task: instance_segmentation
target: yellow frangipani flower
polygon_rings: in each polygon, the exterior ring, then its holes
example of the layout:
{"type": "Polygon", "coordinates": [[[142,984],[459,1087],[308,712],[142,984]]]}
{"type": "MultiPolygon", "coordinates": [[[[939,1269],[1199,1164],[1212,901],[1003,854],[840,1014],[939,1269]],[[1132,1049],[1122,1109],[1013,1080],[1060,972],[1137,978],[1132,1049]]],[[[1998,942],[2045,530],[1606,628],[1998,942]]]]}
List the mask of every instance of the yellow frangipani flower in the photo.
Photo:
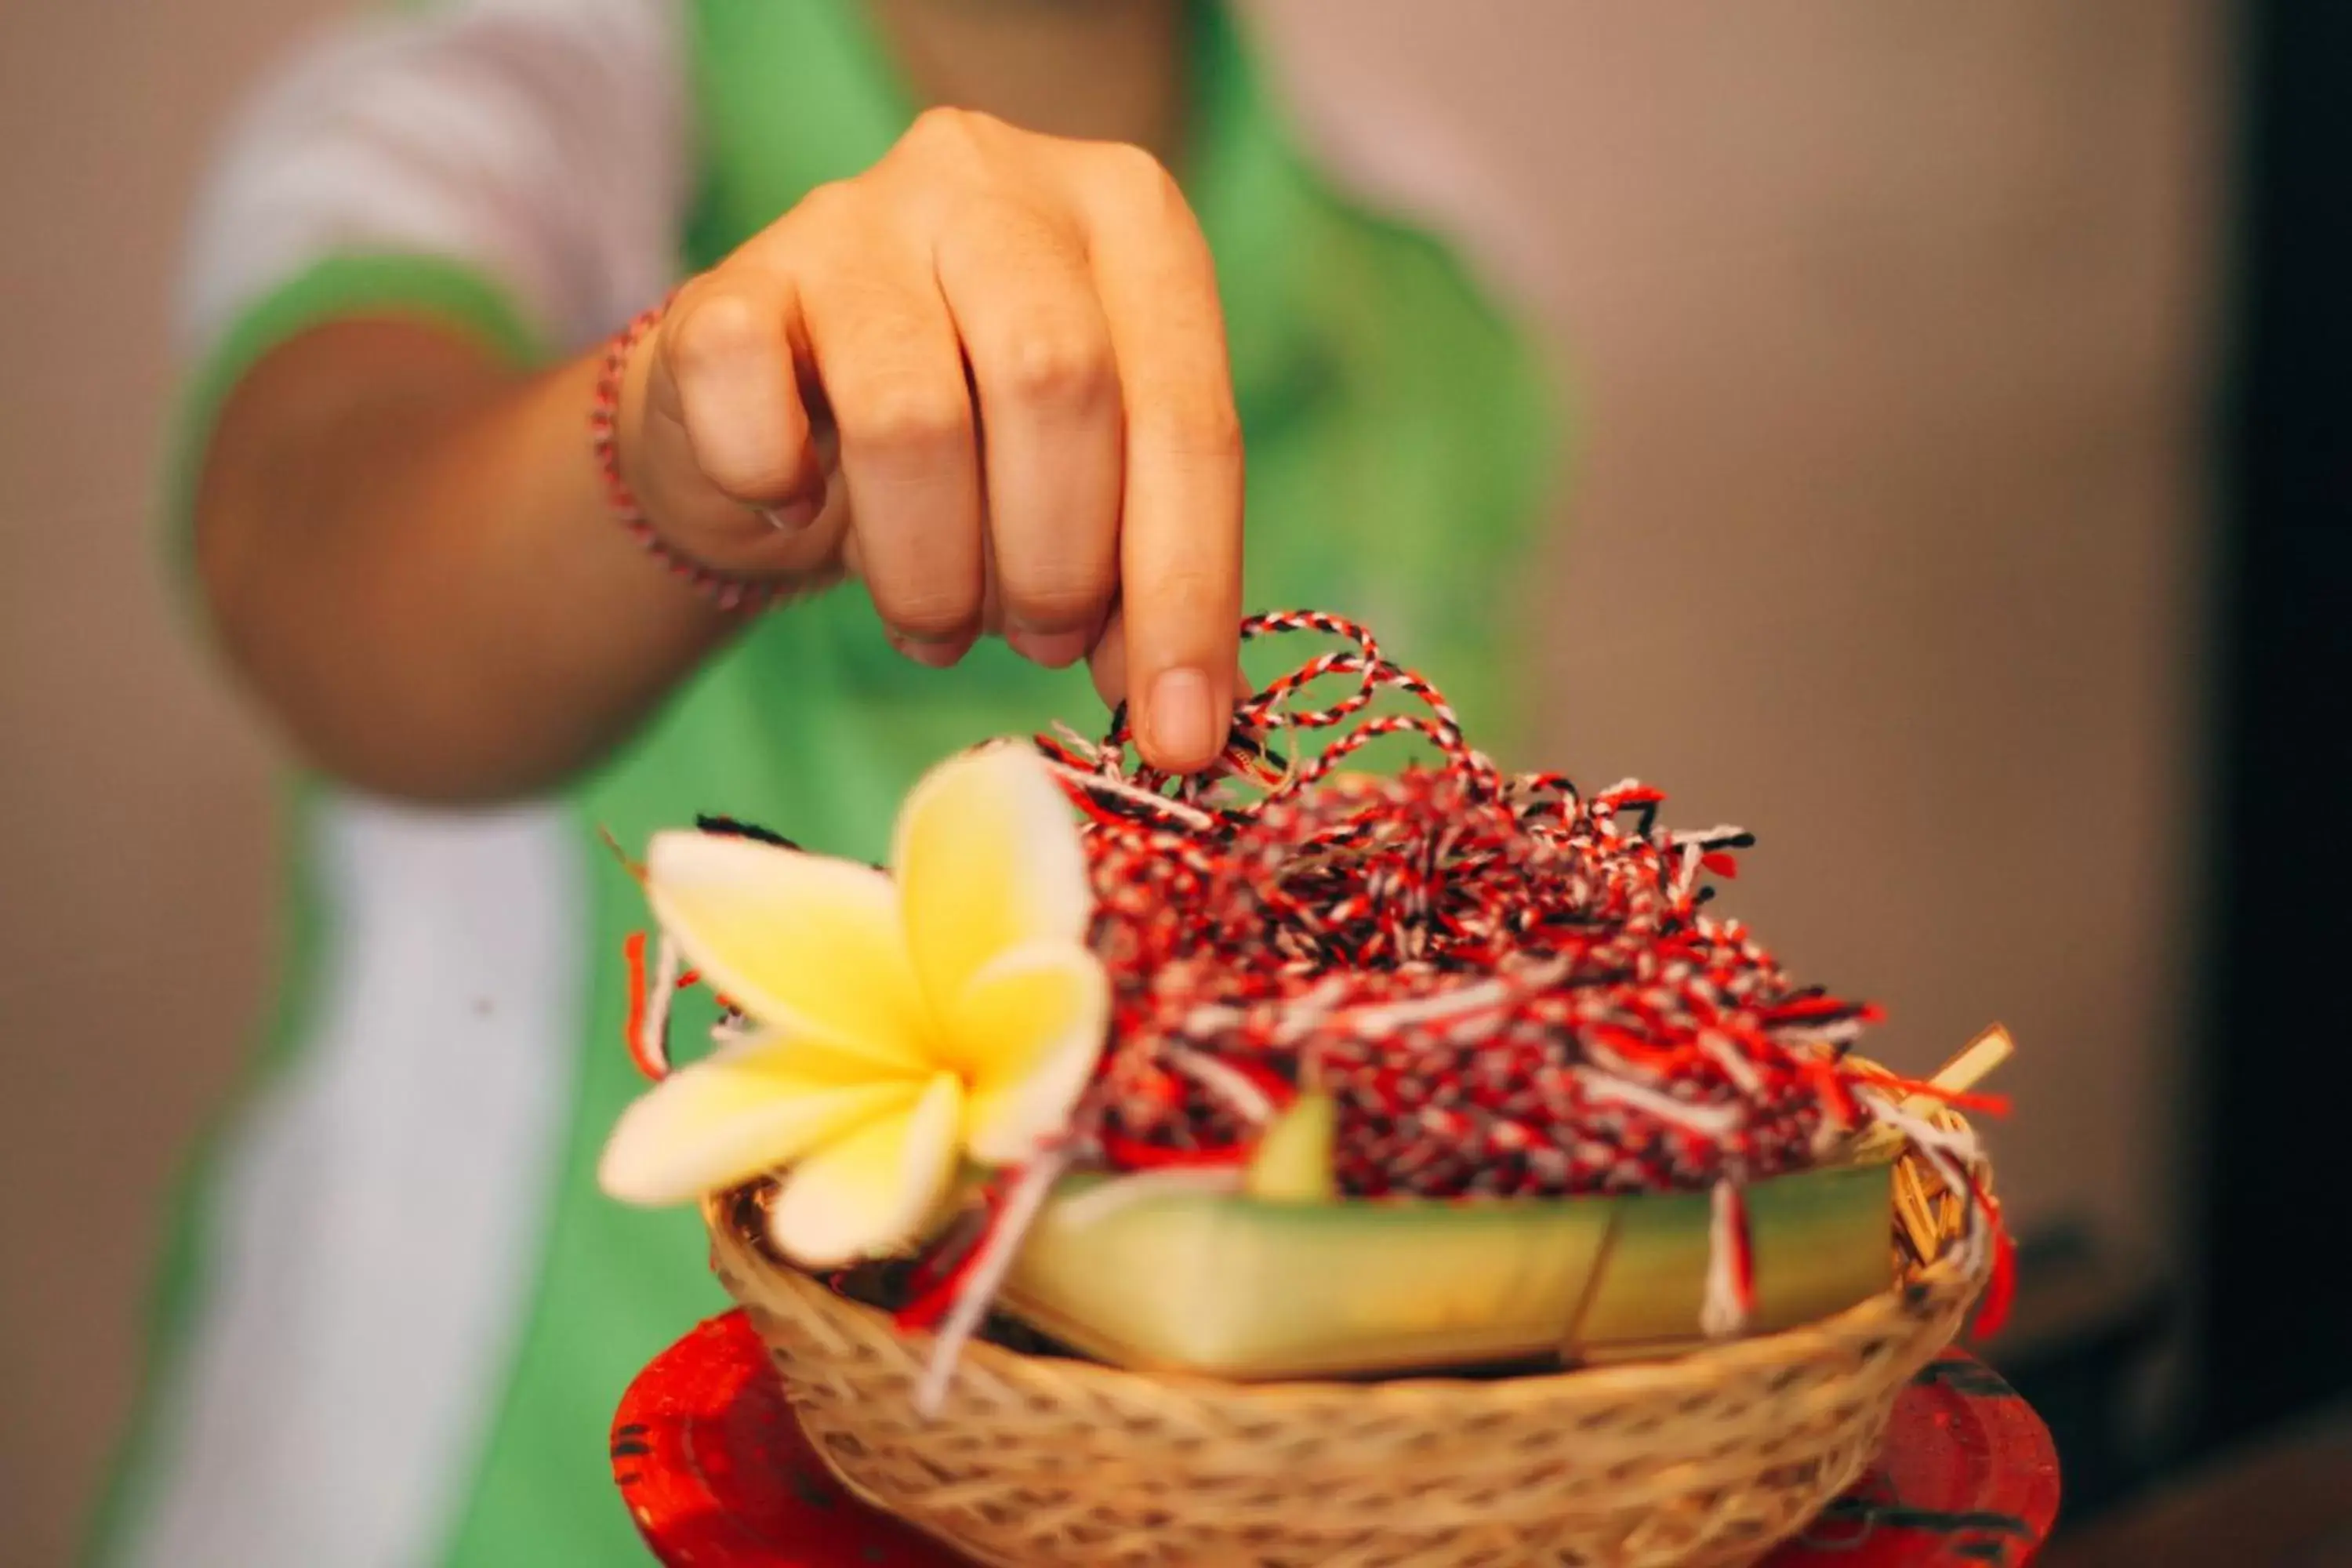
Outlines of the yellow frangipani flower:
{"type": "Polygon", "coordinates": [[[934,768],[907,799],[898,821],[891,874],[735,836],[671,831],[652,840],[643,879],[656,919],[690,962],[759,1028],[665,1079],[624,1113],[604,1153],[599,1179],[611,1195],[646,1205],[691,1201],[774,1170],[786,1171],[771,1215],[775,1242],[802,1265],[826,1268],[900,1249],[917,1240],[966,1158],[991,1166],[1022,1163],[1064,1127],[1102,1051],[1109,1008],[1106,973],[1086,943],[1093,898],[1069,805],[1041,759],[1027,749],[1000,743],[934,768]]]}

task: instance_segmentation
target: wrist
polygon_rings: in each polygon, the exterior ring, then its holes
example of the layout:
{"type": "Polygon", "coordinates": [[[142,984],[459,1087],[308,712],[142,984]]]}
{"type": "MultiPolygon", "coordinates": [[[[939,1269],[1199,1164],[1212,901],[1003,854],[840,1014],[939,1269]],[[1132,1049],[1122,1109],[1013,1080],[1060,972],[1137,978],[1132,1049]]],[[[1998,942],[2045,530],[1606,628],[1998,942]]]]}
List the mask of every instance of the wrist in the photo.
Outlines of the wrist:
{"type": "Polygon", "coordinates": [[[646,419],[652,371],[656,353],[660,321],[667,307],[667,301],[643,315],[625,331],[617,345],[622,357],[616,393],[614,466],[629,498],[643,511],[646,496],[656,492],[648,471],[646,419]]]}
{"type": "Polygon", "coordinates": [[[786,589],[787,581],[721,568],[674,540],[641,500],[650,489],[644,470],[646,410],[658,330],[667,300],[641,314],[612,340],[604,350],[590,417],[592,440],[609,511],[655,562],[725,610],[758,612],[786,589]]]}

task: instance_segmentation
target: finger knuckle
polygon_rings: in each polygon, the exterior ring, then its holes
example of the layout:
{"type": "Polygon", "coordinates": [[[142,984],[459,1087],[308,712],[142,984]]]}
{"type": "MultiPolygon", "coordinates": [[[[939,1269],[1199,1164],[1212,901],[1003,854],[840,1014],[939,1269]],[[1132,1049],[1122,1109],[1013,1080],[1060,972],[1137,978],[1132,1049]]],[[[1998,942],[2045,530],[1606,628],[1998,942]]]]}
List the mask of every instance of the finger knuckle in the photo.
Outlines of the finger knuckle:
{"type": "Polygon", "coordinates": [[[1230,596],[1234,587],[1233,573],[1225,568],[1222,552],[1205,542],[1197,541],[1194,548],[1182,551],[1160,565],[1166,591],[1164,598],[1190,607],[1211,608],[1230,596]]]}
{"type": "Polygon", "coordinates": [[[710,282],[681,297],[663,334],[672,369],[682,379],[703,376],[741,367],[771,346],[774,325],[751,297],[720,282],[710,282]]]}
{"type": "Polygon", "coordinates": [[[868,591],[882,619],[903,634],[927,640],[948,640],[967,632],[976,621],[980,611],[980,587],[977,579],[969,583],[939,581],[895,584],[883,581],[868,582],[868,591]]]}
{"type": "Polygon", "coordinates": [[[862,194],[856,180],[843,179],[820,184],[804,194],[793,208],[792,218],[797,227],[827,229],[856,216],[862,209],[862,194]]]}
{"type": "Polygon", "coordinates": [[[1150,404],[1133,421],[1136,438],[1187,460],[1216,463],[1239,462],[1244,451],[1244,430],[1237,412],[1230,398],[1203,395],[1164,398],[1150,404]]]}
{"type": "Polygon", "coordinates": [[[838,411],[843,442],[863,454],[919,459],[949,452],[971,441],[970,402],[961,387],[934,386],[910,378],[867,387],[838,411]]]}
{"type": "Polygon", "coordinates": [[[1108,578],[1058,569],[1027,581],[1006,584],[1007,609],[1020,622],[1037,630],[1054,632],[1077,629],[1093,625],[1110,596],[1108,578]]]}
{"type": "Polygon", "coordinates": [[[1188,628],[1194,630],[1229,626],[1237,616],[1235,584],[1231,574],[1218,569],[1214,552],[1205,549],[1158,563],[1147,592],[1129,591],[1129,616],[1163,629],[1188,628]]]}
{"type": "Polygon", "coordinates": [[[1000,374],[1004,390],[1019,401],[1056,406],[1096,404],[1116,390],[1116,369],[1108,343],[1103,336],[1055,324],[1034,326],[1014,334],[1003,352],[1000,374]]]}
{"type": "Polygon", "coordinates": [[[1111,189],[1133,202],[1158,205],[1173,199],[1181,205],[1181,198],[1173,174],[1160,158],[1141,146],[1124,142],[1109,142],[1100,145],[1095,154],[1097,174],[1111,189]]]}
{"type": "Polygon", "coordinates": [[[902,138],[900,145],[914,155],[929,159],[976,160],[982,156],[991,139],[1002,127],[1002,122],[979,110],[953,106],[932,106],[918,115],[902,138]]]}
{"type": "Polygon", "coordinates": [[[793,492],[802,477],[795,454],[779,442],[763,447],[748,445],[720,449],[701,457],[698,465],[704,478],[724,496],[747,507],[774,501],[793,492]]]}
{"type": "Polygon", "coordinates": [[[972,134],[974,124],[980,118],[978,111],[954,105],[934,105],[924,109],[911,121],[907,135],[909,140],[933,141],[968,137],[972,134]]]}

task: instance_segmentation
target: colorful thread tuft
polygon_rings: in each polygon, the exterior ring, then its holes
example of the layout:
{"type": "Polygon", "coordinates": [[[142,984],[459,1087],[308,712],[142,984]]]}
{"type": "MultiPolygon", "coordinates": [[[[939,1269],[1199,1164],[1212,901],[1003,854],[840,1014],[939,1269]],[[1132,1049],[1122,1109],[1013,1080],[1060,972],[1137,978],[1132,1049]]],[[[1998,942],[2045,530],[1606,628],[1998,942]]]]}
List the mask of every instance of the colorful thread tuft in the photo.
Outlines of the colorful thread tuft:
{"type": "Polygon", "coordinates": [[[1559,774],[1505,775],[1466,744],[1454,714],[1427,680],[1386,660],[1364,629],[1328,615],[1265,615],[1245,624],[1245,636],[1319,632],[1352,646],[1317,656],[1244,704],[1226,755],[1212,773],[1179,780],[1130,765],[1123,714],[1098,746],[1066,737],[1040,740],[1087,818],[1084,835],[1099,904],[1095,942],[1113,977],[1117,1008],[1095,1131],[1111,1165],[1137,1168],[1244,1159],[1263,1115],[1311,1080],[1339,1102],[1341,1191],[1438,1196],[1702,1190],[1801,1166],[1869,1120],[1841,1058],[1874,1010],[1793,984],[1742,924],[1706,914],[1706,874],[1727,875],[1751,837],[1734,826],[1675,833],[1656,825],[1661,793],[1630,780],[1587,797],[1559,774]],[[1389,778],[1335,778],[1338,765],[1376,738],[1418,735],[1440,759],[1389,778]],[[1328,729],[1358,721],[1311,762],[1287,760],[1273,743],[1281,733],[1328,729]],[[1302,710],[1298,694],[1329,677],[1353,682],[1335,701],[1302,710]],[[1420,711],[1360,718],[1386,691],[1413,700],[1420,711]]]}
{"type": "MultiPolygon", "coordinates": [[[[1588,795],[1559,773],[1506,774],[1467,743],[1454,713],[1428,680],[1387,660],[1368,630],[1333,615],[1298,612],[1251,616],[1244,638],[1309,633],[1340,640],[1240,704],[1223,756],[1203,773],[1174,777],[1137,762],[1123,707],[1097,742],[1066,730],[1036,741],[1076,806],[1097,907],[1091,940],[1114,988],[1108,1050],[1063,1141],[987,1184],[985,1219],[956,1259],[931,1258],[899,1321],[940,1331],[923,1404],[933,1405],[1054,1173],[1076,1165],[1129,1173],[1086,1200],[1112,1204],[1127,1187],[1232,1184],[1265,1124],[1305,1088],[1329,1094],[1339,1111],[1336,1179],[1343,1194],[1455,1197],[1683,1191],[1709,1193],[1711,1251],[1702,1324],[1717,1337],[1743,1329],[1755,1298],[1746,1184],[1815,1163],[1876,1121],[1905,1135],[1973,1215],[1961,1245],[1994,1264],[1977,1331],[1989,1334],[2005,1310],[2013,1263],[1996,1203],[1973,1181],[1974,1135],[1921,1114],[1916,1100],[1998,1111],[2000,1101],[1894,1078],[1847,1055],[1877,1010],[1793,982],[1740,921],[1710,916],[1708,877],[1733,878],[1751,836],[1732,826],[1676,832],[1658,825],[1662,792],[1630,779],[1588,795]],[[1388,777],[1341,773],[1339,765],[1376,740],[1414,736],[1437,755],[1388,777]],[[1345,727],[1311,759],[1285,752],[1300,734],[1345,727]],[[1342,691],[1316,707],[1307,689],[1335,679],[1342,691]],[[1373,712],[1384,696],[1406,700],[1406,711],[1373,712]]],[[[648,989],[640,939],[630,949],[631,1049],[649,1075],[662,1071],[674,953],[648,989]]],[[[775,837],[729,818],[704,818],[704,830],[775,837]]]]}

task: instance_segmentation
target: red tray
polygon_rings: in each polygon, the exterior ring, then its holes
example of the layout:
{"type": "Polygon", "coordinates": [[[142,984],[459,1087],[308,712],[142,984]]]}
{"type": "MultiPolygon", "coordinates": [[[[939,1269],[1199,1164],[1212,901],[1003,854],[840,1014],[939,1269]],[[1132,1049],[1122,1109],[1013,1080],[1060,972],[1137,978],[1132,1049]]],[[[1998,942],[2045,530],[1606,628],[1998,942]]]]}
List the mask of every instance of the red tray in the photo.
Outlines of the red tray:
{"type": "MultiPolygon", "coordinates": [[[[649,1364],[627,1392],[617,1415],[611,1446],[614,1479],[656,1558],[671,1568],[955,1568],[962,1560],[905,1525],[860,1505],[838,1488],[808,1447],[752,1330],[739,1312],[708,1321],[649,1364]]],[[[1982,1363],[1954,1351],[1926,1368],[1899,1397],[1884,1451],[1862,1484],[1832,1504],[1800,1540],[1772,1556],[1767,1568],[2002,1568],[2032,1561],[2053,1523],[2060,1494],[2056,1460],[2046,1428],[2025,1403],[1982,1363]]]]}

